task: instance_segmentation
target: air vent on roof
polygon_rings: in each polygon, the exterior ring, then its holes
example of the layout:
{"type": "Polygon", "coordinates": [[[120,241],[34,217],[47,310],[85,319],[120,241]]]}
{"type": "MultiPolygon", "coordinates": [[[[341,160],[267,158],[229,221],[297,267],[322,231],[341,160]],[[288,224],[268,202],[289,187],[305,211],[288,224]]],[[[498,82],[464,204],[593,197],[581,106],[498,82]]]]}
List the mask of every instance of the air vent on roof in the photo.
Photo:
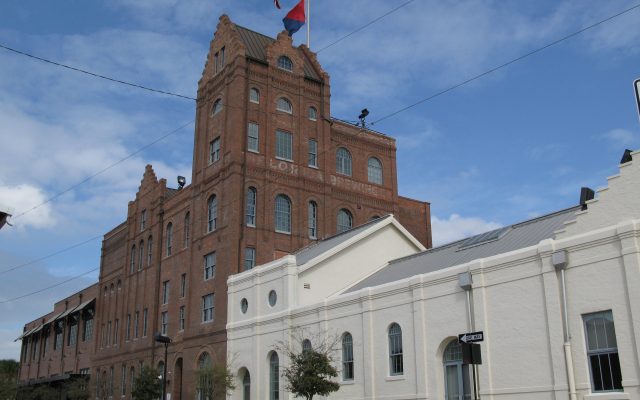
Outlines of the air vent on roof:
{"type": "Polygon", "coordinates": [[[496,240],[503,236],[510,228],[509,226],[501,228],[480,234],[469,238],[462,241],[459,246],[459,249],[462,249],[496,240]]]}

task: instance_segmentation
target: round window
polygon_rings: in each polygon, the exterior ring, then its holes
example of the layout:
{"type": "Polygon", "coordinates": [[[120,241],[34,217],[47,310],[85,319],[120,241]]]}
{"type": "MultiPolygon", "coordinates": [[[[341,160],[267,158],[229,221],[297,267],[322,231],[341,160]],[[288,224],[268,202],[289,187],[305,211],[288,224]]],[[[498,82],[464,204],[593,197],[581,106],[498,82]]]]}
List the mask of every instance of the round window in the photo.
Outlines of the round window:
{"type": "Polygon", "coordinates": [[[269,305],[273,307],[274,306],[275,306],[277,299],[277,295],[275,291],[273,290],[272,289],[269,293],[268,297],[269,305]]]}
{"type": "Polygon", "coordinates": [[[248,308],[248,302],[246,298],[243,298],[241,301],[241,311],[244,315],[247,312],[248,308]]]}

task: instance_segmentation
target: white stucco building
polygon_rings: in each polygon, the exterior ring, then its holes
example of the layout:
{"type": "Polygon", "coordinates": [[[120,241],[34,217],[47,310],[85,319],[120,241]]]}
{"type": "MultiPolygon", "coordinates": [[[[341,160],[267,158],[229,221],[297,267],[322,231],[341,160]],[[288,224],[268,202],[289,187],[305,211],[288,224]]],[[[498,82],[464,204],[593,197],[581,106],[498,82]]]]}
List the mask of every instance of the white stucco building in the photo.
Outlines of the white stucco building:
{"type": "Polygon", "coordinates": [[[598,190],[596,199],[587,202],[585,211],[579,206],[564,210],[426,251],[392,216],[384,217],[252,270],[228,278],[228,356],[237,375],[237,387],[231,399],[292,399],[279,373],[288,360],[273,348],[277,342],[291,340],[293,328],[307,332],[312,341],[319,333],[341,337],[335,356],[341,387],[331,398],[352,399],[472,399],[472,368],[462,365],[457,334],[483,330],[482,364],[476,368],[481,399],[640,399],[640,152],[634,152],[634,160],[621,165],[619,174],[609,178],[607,188],[598,190]]]}

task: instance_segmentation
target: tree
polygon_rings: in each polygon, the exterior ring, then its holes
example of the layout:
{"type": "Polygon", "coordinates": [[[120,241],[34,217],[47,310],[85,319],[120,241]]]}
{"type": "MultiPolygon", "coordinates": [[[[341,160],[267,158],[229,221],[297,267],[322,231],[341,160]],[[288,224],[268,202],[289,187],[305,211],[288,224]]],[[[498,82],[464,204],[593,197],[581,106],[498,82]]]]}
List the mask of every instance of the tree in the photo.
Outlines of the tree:
{"type": "Polygon", "coordinates": [[[19,363],[14,360],[0,360],[0,400],[13,400],[16,398],[19,363]]]}
{"type": "Polygon", "coordinates": [[[340,385],[330,379],[339,376],[336,368],[331,365],[331,361],[328,355],[311,349],[312,350],[304,350],[299,353],[293,353],[289,354],[290,365],[283,370],[283,375],[287,381],[287,390],[297,396],[303,397],[308,400],[312,400],[315,394],[325,396],[340,389],[340,385]]]}
{"type": "Polygon", "coordinates": [[[162,382],[158,377],[159,373],[157,369],[147,366],[143,366],[138,376],[135,380],[135,386],[132,392],[132,398],[136,400],[156,400],[161,398],[162,394],[162,382]]]}
{"type": "Polygon", "coordinates": [[[90,398],[91,394],[88,383],[87,375],[79,377],[73,378],[66,387],[66,395],[67,399],[72,400],[87,400],[90,398]]]}
{"type": "Polygon", "coordinates": [[[305,331],[295,330],[292,333],[292,340],[287,344],[280,342],[276,345],[276,349],[285,354],[289,360],[289,366],[284,369],[282,375],[286,380],[286,389],[296,396],[312,400],[315,395],[327,396],[331,393],[339,390],[340,385],[330,379],[338,376],[338,371],[332,364],[335,351],[340,338],[336,336],[329,336],[325,334],[318,334],[315,338],[316,345],[311,347],[311,340],[303,339],[305,331]],[[298,343],[302,346],[298,349],[298,343]]]}
{"type": "Polygon", "coordinates": [[[228,391],[235,389],[233,381],[234,376],[226,365],[217,365],[205,365],[197,371],[196,384],[200,399],[204,400],[225,399],[228,391]]]}

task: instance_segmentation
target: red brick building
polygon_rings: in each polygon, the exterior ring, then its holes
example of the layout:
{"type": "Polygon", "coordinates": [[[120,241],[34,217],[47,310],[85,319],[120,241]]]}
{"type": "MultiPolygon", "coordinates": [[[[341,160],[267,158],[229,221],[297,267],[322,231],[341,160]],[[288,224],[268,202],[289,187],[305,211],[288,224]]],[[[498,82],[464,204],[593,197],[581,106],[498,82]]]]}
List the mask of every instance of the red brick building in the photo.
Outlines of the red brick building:
{"type": "Polygon", "coordinates": [[[107,389],[101,396],[130,395],[131,380],[142,363],[158,366],[164,358],[163,347],[153,341],[153,332],[160,331],[173,339],[168,358],[168,391],[176,400],[195,397],[195,371],[202,362],[224,363],[226,352],[227,277],[294,251],[318,239],[325,238],[390,212],[426,247],[431,247],[430,204],[398,196],[396,169],[396,150],[394,138],[331,118],[329,77],[319,64],[315,55],[303,45],[295,48],[286,32],[274,39],[233,24],[227,16],[221,16],[198,88],[192,176],[190,184],[178,189],[169,188],[165,179],[158,180],[151,166],[147,166],[136,197],[129,203],[127,220],[104,236],[95,319],[96,331],[90,371],[101,379],[107,389]]]}

